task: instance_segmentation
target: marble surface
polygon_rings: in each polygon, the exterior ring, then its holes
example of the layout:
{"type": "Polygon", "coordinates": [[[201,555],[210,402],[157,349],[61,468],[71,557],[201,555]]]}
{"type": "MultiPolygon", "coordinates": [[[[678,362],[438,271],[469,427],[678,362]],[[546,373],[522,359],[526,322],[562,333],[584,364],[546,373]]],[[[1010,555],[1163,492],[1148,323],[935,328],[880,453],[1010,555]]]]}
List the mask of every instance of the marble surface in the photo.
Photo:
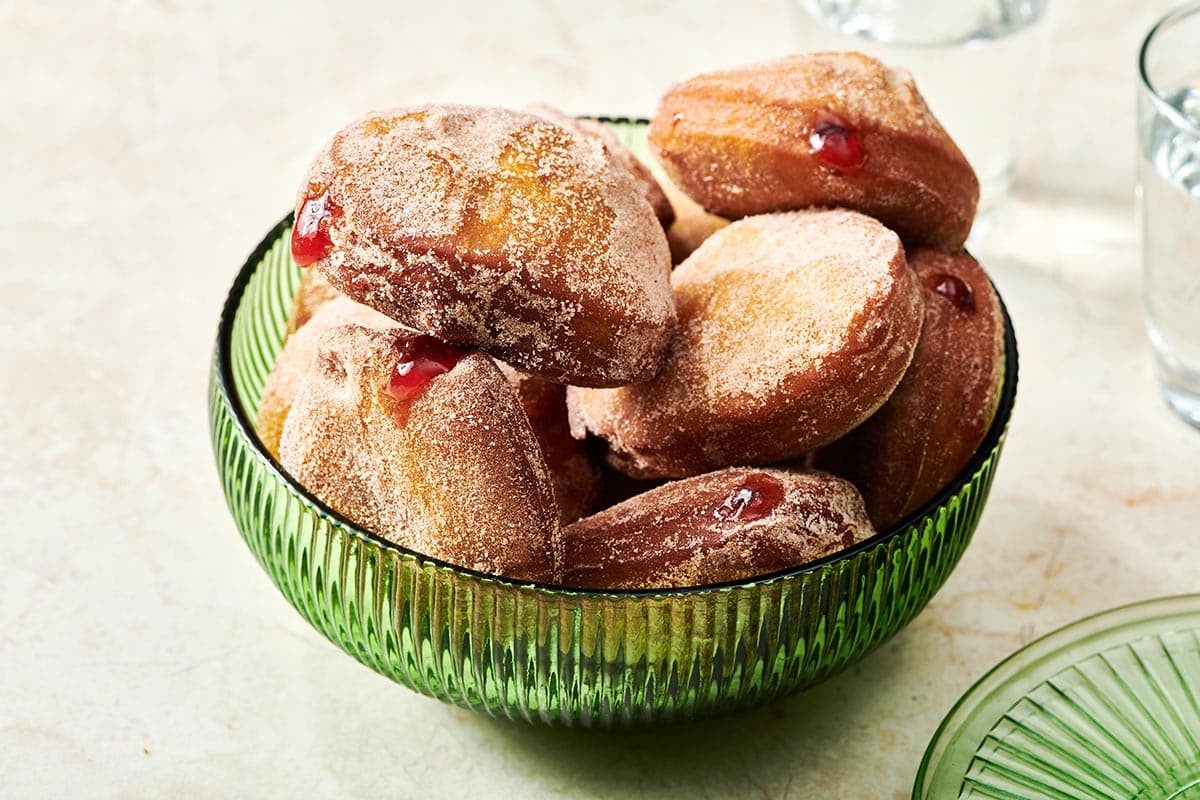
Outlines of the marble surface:
{"type": "Polygon", "coordinates": [[[1130,601],[1200,589],[1200,434],[1170,415],[1157,394],[1140,314],[1138,251],[1132,204],[1134,61],[1137,39],[1168,2],[1062,0],[1054,5],[1048,66],[1033,108],[1017,192],[977,248],[1009,305],[1020,340],[1021,384],[1005,457],[978,534],[955,574],[916,621],[861,663],[808,692],[745,715],[659,730],[612,733],[539,729],[483,717],[422,698],[364,669],[316,634],[288,607],[244,548],[224,507],[209,450],[204,397],[212,339],[223,295],[248,251],[289,203],[306,162],[332,131],[365,108],[422,100],[556,104],[575,112],[647,113],[667,83],[703,69],[787,52],[794,47],[794,15],[784,0],[697,2],[360,3],[352,11],[314,3],[155,3],[0,4],[0,164],[8,186],[0,202],[0,288],[10,305],[1,317],[0,490],[5,519],[0,551],[0,797],[252,797],[907,798],[925,745],[956,698],[995,662],[1028,640],[1084,615],[1130,601]]]}

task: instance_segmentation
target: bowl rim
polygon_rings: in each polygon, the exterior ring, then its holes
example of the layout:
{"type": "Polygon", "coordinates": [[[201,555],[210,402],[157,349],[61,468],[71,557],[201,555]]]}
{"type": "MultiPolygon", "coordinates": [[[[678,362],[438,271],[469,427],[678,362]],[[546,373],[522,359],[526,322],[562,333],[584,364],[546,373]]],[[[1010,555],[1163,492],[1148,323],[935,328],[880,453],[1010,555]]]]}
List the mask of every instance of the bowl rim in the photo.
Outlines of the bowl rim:
{"type": "MultiPolygon", "coordinates": [[[[348,520],[312,494],[289,474],[265,449],[251,420],[246,415],[234,384],[231,354],[233,321],[250,280],[265,256],[294,221],[294,212],[289,212],[271,228],[249,255],[236,276],[223,305],[218,324],[215,356],[222,402],[226,405],[235,431],[249,443],[254,453],[269,471],[319,514],[347,533],[384,549],[466,575],[515,587],[535,589],[555,596],[633,597],[641,598],[701,594],[731,590],[739,587],[758,586],[818,571],[890,542],[903,534],[916,522],[944,503],[973,478],[1000,443],[1007,429],[1014,406],[1018,375],[1018,358],[1015,334],[1009,313],[1000,294],[996,291],[1004,324],[1005,363],[1001,389],[991,424],[983,439],[963,469],[928,501],[893,525],[852,546],[810,562],[769,573],[725,582],[683,587],[590,590],[539,582],[525,581],[482,572],[448,562],[401,546],[348,520]]],[[[626,117],[592,117],[598,121],[619,124],[648,124],[646,119],[626,117]]]]}

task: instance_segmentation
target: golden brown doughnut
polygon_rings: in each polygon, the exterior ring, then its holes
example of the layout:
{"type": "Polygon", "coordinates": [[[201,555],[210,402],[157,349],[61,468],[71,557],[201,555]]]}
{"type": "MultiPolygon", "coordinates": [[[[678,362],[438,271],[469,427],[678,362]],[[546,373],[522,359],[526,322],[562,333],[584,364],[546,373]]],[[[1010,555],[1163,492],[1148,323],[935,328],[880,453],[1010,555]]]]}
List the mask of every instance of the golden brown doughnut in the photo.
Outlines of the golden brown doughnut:
{"type": "Polygon", "coordinates": [[[287,414],[303,379],[313,364],[321,337],[330,329],[339,325],[354,324],[385,330],[398,327],[397,323],[373,310],[335,292],[331,299],[323,301],[319,299],[321,281],[309,283],[308,291],[302,286],[293,307],[292,319],[304,327],[289,335],[266,380],[255,426],[268,453],[279,459],[279,444],[287,414]],[[299,322],[307,311],[297,313],[296,309],[314,309],[311,316],[305,322],[299,322]]]}
{"type": "Polygon", "coordinates": [[[823,473],[799,473],[738,467],[671,482],[565,527],[564,585],[590,589],[646,589],[683,587],[739,580],[795,567],[831,554],[874,535],[858,492],[848,482],[823,473]]]}
{"type": "Polygon", "coordinates": [[[614,160],[628,170],[638,184],[664,230],[669,229],[676,217],[670,200],[648,167],[637,158],[629,148],[619,141],[611,128],[596,120],[571,116],[549,105],[539,104],[530,107],[529,111],[550,121],[582,134],[595,137],[603,143],[614,160]]]}
{"type": "Polygon", "coordinates": [[[663,371],[650,381],[614,389],[593,390],[571,387],[567,393],[574,435],[593,433],[609,441],[609,462],[633,477],[684,477],[731,465],[766,464],[788,459],[837,438],[870,416],[890,395],[909,364],[922,321],[921,289],[914,273],[907,268],[900,240],[876,220],[850,210],[810,210],[743,218],[708,238],[672,275],[681,322],[663,371]]]}
{"type": "Polygon", "coordinates": [[[814,465],[849,479],[862,491],[871,520],[881,529],[891,526],[924,504],[963,469],[985,436],[995,412],[1004,369],[1004,323],[998,299],[984,269],[967,253],[950,254],[930,249],[909,250],[909,263],[922,280],[926,310],[924,323],[911,366],[889,401],[870,419],[843,438],[814,454],[814,465]]]}
{"type": "Polygon", "coordinates": [[[496,362],[503,375],[515,389],[545,458],[553,487],[561,524],[565,525],[575,521],[591,512],[598,501],[601,487],[599,466],[593,461],[586,443],[571,436],[567,414],[565,386],[523,373],[502,362],[496,362]]]}
{"type": "Polygon", "coordinates": [[[424,335],[349,325],[332,328],[322,336],[314,364],[302,382],[284,426],[279,462],[310,492],[355,523],[411,550],[471,569],[526,580],[556,582],[561,576],[562,543],[550,480],[536,440],[516,394],[490,358],[481,353],[461,350],[424,335]]]}
{"type": "Polygon", "coordinates": [[[299,195],[292,247],[297,264],[314,263],[340,291],[406,325],[461,345],[475,346],[525,371],[551,380],[591,386],[611,386],[648,378],[659,370],[675,320],[669,284],[669,253],[663,231],[633,178],[609,156],[598,139],[560,127],[533,114],[483,107],[427,105],[372,114],[344,128],[318,156],[299,195]]]}
{"type": "Polygon", "coordinates": [[[850,207],[880,219],[906,242],[958,249],[971,229],[978,200],[979,184],[970,164],[931,113],[907,71],[886,66],[863,54],[850,52],[808,54],[700,75],[673,87],[665,95],[650,127],[649,140],[671,180],[709,211],[729,218],[813,206],[850,207]]]}

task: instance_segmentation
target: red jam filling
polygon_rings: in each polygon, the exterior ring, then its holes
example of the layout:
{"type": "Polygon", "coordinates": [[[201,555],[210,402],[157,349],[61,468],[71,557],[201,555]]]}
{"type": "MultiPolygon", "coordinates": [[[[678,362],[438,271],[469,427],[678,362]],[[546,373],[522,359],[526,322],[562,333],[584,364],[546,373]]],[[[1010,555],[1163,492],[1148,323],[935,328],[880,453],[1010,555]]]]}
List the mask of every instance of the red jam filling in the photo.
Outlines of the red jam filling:
{"type": "Polygon", "coordinates": [[[749,476],[742,484],[731,492],[712,512],[713,517],[722,521],[751,521],[763,518],[776,509],[784,501],[785,491],[783,486],[777,479],[762,473],[749,476]]]}
{"type": "Polygon", "coordinates": [[[399,339],[395,342],[399,358],[383,388],[384,392],[396,401],[395,414],[398,422],[403,425],[407,420],[408,408],[412,401],[423,392],[433,379],[448,372],[467,354],[467,350],[426,335],[418,335],[399,339]]]}
{"type": "Polygon", "coordinates": [[[291,238],[291,248],[293,259],[298,266],[305,267],[319,260],[329,253],[332,248],[332,242],[329,232],[330,220],[342,215],[342,208],[328,196],[327,187],[310,182],[304,200],[297,215],[291,238]]]}
{"type": "Polygon", "coordinates": [[[809,138],[810,153],[826,164],[842,172],[854,172],[862,168],[866,162],[867,156],[859,132],[837,115],[828,111],[822,111],[815,118],[809,138]]]}
{"type": "Polygon", "coordinates": [[[974,312],[976,305],[972,290],[964,281],[955,276],[947,274],[937,274],[927,279],[926,283],[937,293],[947,298],[958,310],[966,312],[974,312]]]}

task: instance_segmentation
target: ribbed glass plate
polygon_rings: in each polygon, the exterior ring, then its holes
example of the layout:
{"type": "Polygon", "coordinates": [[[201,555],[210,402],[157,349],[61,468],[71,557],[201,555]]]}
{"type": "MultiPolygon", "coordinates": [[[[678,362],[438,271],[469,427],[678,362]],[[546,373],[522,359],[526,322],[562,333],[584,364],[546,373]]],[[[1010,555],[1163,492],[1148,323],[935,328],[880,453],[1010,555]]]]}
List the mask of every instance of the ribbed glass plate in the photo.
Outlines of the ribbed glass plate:
{"type": "Polygon", "coordinates": [[[1200,796],[1200,594],[1156,600],[1109,611],[1058,630],[1015,653],[976,684],[947,716],[924,757],[913,796],[919,800],[948,798],[1002,800],[1197,800],[1200,796]]]}
{"type": "MultiPolygon", "coordinates": [[[[1008,318],[1005,382],[995,423],[969,466],[942,493],[900,525],[846,551],[805,567],[743,583],[657,592],[588,593],[514,582],[473,573],[402,549],[343,520],[288,477],[264,449],[252,429],[264,383],[282,344],[287,314],[300,275],[289,254],[290,216],[274,227],[250,257],[231,289],[219,327],[209,393],[210,426],[217,466],[232,515],[248,547],[289,602],[321,633],[367,666],[422,693],[490,714],[550,723],[597,725],[645,723],[719,713],[758,704],[814,684],[862,657],[912,619],[947,578],[973,534],[989,491],[1015,398],[1018,353],[1008,318]]],[[[644,147],[644,121],[610,120],[615,132],[636,149],[644,147]]]]}

